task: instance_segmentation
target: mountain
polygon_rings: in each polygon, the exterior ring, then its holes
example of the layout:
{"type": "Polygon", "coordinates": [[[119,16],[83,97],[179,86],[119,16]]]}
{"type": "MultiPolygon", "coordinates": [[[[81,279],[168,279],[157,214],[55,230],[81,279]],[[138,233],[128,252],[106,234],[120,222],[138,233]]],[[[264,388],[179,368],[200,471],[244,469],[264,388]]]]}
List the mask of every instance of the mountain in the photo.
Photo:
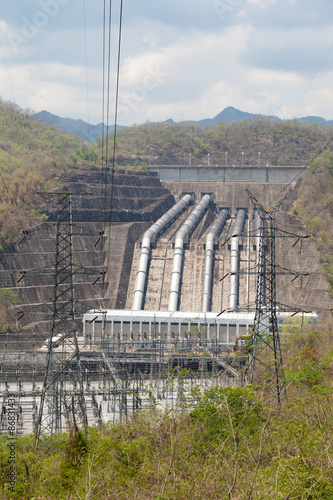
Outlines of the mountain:
{"type": "Polygon", "coordinates": [[[308,117],[301,118],[298,120],[305,122],[312,123],[316,123],[319,125],[333,125],[333,120],[327,120],[323,118],[315,116],[306,116],[308,117]]]}
{"type": "MultiPolygon", "coordinates": [[[[80,137],[85,141],[92,142],[98,137],[102,137],[103,131],[105,132],[106,128],[101,122],[97,125],[92,125],[80,119],[63,118],[44,110],[31,116],[36,120],[54,125],[59,129],[80,137]]],[[[181,122],[176,122],[172,119],[165,120],[164,123],[175,124],[182,124],[191,123],[205,126],[210,125],[215,126],[221,123],[228,124],[233,121],[238,122],[244,120],[253,120],[257,118],[269,119],[277,122],[282,121],[286,121],[274,116],[250,113],[239,110],[231,106],[229,106],[212,118],[203,119],[198,121],[188,120],[181,122]]],[[[299,121],[311,123],[316,123],[319,125],[333,125],[333,120],[329,121],[323,118],[314,116],[309,116],[298,119],[299,121]]],[[[113,125],[108,128],[111,132],[115,129],[113,125]]],[[[117,128],[122,128],[119,124],[117,128]]]]}
{"type": "MultiPolygon", "coordinates": [[[[197,121],[188,120],[184,123],[193,123],[203,125],[212,125],[214,126],[221,123],[228,124],[233,121],[252,120],[258,118],[269,119],[275,121],[286,121],[279,118],[275,116],[250,113],[239,110],[231,106],[229,106],[212,118],[205,119],[197,121]]],[[[321,125],[333,125],[333,120],[327,120],[321,117],[313,116],[308,116],[306,117],[295,119],[304,122],[321,125]]],[[[171,119],[165,121],[168,123],[176,123],[171,119]]]]}
{"type": "MultiPolygon", "coordinates": [[[[84,140],[88,142],[93,142],[97,137],[101,137],[106,130],[106,126],[101,123],[97,125],[92,125],[80,119],[79,120],[68,118],[63,118],[56,115],[52,114],[44,110],[31,116],[38,121],[44,122],[55,125],[59,129],[80,137],[84,140]]],[[[110,132],[111,131],[115,130],[113,125],[109,127],[110,132]]]]}
{"type": "Polygon", "coordinates": [[[255,114],[241,111],[231,106],[229,106],[221,112],[211,119],[204,119],[197,122],[198,124],[205,125],[216,125],[222,123],[228,124],[233,121],[252,120],[258,118],[269,118],[273,120],[280,121],[278,117],[259,114],[255,114]]]}

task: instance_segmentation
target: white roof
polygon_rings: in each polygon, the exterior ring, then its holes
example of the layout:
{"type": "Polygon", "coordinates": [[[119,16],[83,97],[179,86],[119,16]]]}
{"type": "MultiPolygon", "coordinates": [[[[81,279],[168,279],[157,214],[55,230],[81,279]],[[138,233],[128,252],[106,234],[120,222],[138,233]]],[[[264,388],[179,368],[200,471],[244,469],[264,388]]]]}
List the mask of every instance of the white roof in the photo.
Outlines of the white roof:
{"type": "MultiPolygon", "coordinates": [[[[153,321],[164,322],[174,322],[209,323],[215,322],[220,323],[241,322],[250,323],[254,322],[255,312],[228,312],[226,311],[221,314],[213,312],[200,312],[196,311],[192,312],[177,311],[173,312],[167,311],[155,311],[141,310],[137,311],[131,310],[101,310],[93,309],[83,315],[83,322],[91,321],[95,318],[102,321],[103,316],[106,321],[128,321],[140,322],[145,321],[149,322],[153,321]]],[[[294,312],[277,312],[277,317],[282,318],[290,316],[294,312]]],[[[316,313],[302,313],[306,316],[316,320],[316,313]]]]}

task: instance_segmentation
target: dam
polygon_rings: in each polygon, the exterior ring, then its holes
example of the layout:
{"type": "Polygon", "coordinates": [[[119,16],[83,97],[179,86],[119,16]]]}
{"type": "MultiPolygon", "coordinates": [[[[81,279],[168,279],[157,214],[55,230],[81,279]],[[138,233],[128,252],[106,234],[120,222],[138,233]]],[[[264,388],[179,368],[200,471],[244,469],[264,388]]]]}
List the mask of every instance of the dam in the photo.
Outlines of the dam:
{"type": "MultiPolygon", "coordinates": [[[[264,206],[272,207],[292,188],[278,215],[276,239],[276,260],[282,272],[277,271],[277,302],[281,304],[281,312],[296,309],[317,313],[319,318],[330,314],[332,302],[328,292],[328,284],[323,271],[318,272],[319,256],[314,242],[309,238],[297,239],[309,235],[299,220],[290,210],[297,194],[301,179],[302,168],[289,166],[277,167],[264,167],[150,166],[147,172],[129,169],[115,171],[112,192],[112,220],[108,212],[111,196],[110,184],[106,196],[106,204],[103,204],[103,178],[101,169],[85,164],[78,173],[73,169],[62,178],[62,190],[90,194],[85,197],[81,195],[73,201],[73,253],[77,270],[74,279],[74,294],[76,303],[78,333],[83,333],[82,314],[90,310],[158,311],[189,312],[193,318],[200,313],[253,313],[255,309],[257,242],[255,214],[247,190],[264,206]],[[216,181],[218,177],[237,180],[216,181]]],[[[14,331],[2,336],[2,342],[7,335],[8,350],[19,338],[21,343],[33,341],[36,346],[47,338],[51,311],[49,305],[53,287],[52,264],[55,253],[55,207],[50,203],[47,222],[31,229],[24,240],[4,249],[0,256],[0,277],[2,289],[15,290],[19,310],[25,313],[14,331]]]]}
{"type": "MultiPolygon", "coordinates": [[[[171,343],[175,339],[184,343],[191,336],[191,330],[200,331],[200,339],[220,345],[233,345],[239,337],[249,331],[253,323],[255,304],[258,241],[254,209],[246,192],[246,188],[266,206],[284,195],[288,185],[292,190],[279,217],[278,225],[282,230],[277,239],[277,259],[291,274],[277,275],[278,287],[278,302],[281,302],[280,325],[284,317],[291,314],[296,302],[303,311],[303,317],[325,313],[325,300],[314,304],[313,300],[319,291],[322,297],[327,295],[325,279],[309,275],[309,262],[316,252],[313,244],[307,244],[305,260],[305,250],[292,247],[297,235],[307,235],[297,219],[285,211],[292,202],[302,169],[298,167],[205,167],[155,166],[148,169],[175,197],[176,204],[147,230],[135,244],[128,283],[125,308],[112,310],[108,309],[103,313],[97,309],[84,315],[83,326],[84,334],[97,339],[108,336],[131,339],[135,342],[148,342],[155,338],[171,343]],[[296,286],[292,286],[293,269],[304,275],[296,286]],[[285,234],[295,235],[294,239],[283,238],[285,234]],[[217,178],[228,179],[218,182],[217,178]]],[[[327,308],[330,301],[326,296],[327,308]]]]}
{"type": "MultiPolygon", "coordinates": [[[[160,396],[169,390],[165,405],[175,401],[184,388],[181,383],[170,393],[167,374],[171,371],[186,369],[188,383],[204,378],[210,384],[236,384],[239,377],[240,362],[235,355],[240,339],[250,331],[254,321],[256,290],[256,267],[258,256],[258,223],[247,189],[264,206],[272,207],[291,189],[277,217],[276,245],[278,321],[283,330],[296,306],[301,324],[328,316],[333,306],[324,272],[318,272],[319,255],[314,243],[296,216],[290,210],[298,192],[302,171],[301,167],[199,167],[155,166],[145,170],[117,169],[105,192],[102,172],[98,167],[83,165],[80,171],[70,171],[62,180],[62,190],[87,194],[73,199],[73,243],[75,312],[89,422],[107,421],[112,413],[113,420],[125,418],[128,412],[151,405],[151,393],[153,385],[160,396]],[[104,418],[99,418],[96,405],[100,408],[104,418]]],[[[15,291],[20,303],[11,309],[17,316],[16,330],[4,332],[0,338],[0,391],[3,402],[11,391],[17,394],[17,404],[22,405],[26,423],[21,428],[33,430],[34,414],[41,392],[52,309],[50,305],[54,285],[52,263],[55,257],[55,208],[51,203],[48,209],[48,221],[28,231],[27,237],[4,250],[0,257],[1,288],[15,291]]]]}

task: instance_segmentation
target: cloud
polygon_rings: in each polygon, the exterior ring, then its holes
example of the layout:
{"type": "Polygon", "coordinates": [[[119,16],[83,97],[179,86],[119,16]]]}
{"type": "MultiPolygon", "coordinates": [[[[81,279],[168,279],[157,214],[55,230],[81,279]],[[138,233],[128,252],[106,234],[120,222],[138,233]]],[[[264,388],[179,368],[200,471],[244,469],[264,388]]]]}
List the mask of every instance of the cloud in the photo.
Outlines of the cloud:
{"type": "Polygon", "coordinates": [[[294,72],[282,72],[270,70],[262,69],[252,69],[247,72],[247,78],[248,82],[257,85],[283,84],[289,87],[292,86],[298,86],[303,83],[303,79],[298,75],[294,72]]]}
{"type": "Polygon", "coordinates": [[[135,58],[128,58],[125,62],[121,82],[125,85],[138,83],[149,66],[159,65],[170,75],[166,80],[167,89],[162,90],[167,92],[166,98],[170,98],[172,93],[174,100],[181,100],[185,97],[204,92],[205,87],[218,80],[222,77],[236,78],[236,73],[229,73],[231,69],[236,72],[238,55],[245,46],[249,28],[241,26],[230,29],[226,34],[219,36],[213,35],[205,36],[201,34],[194,36],[190,34],[177,40],[177,42],[163,49],[145,53],[135,58]]]}
{"type": "MultiPolygon", "coordinates": [[[[291,31],[285,29],[281,30],[268,30],[264,28],[260,31],[256,30],[252,30],[247,46],[242,55],[242,62],[253,67],[305,73],[313,73],[319,66],[327,54],[332,44],[332,28],[322,28],[320,37],[319,39],[317,29],[301,28],[297,28],[291,31]]],[[[333,63],[333,56],[329,58],[323,71],[328,70],[333,63]]]]}
{"type": "Polygon", "coordinates": [[[312,0],[248,0],[242,9],[239,17],[244,18],[256,28],[260,29],[265,28],[266,30],[273,29],[277,30],[281,29],[288,30],[292,30],[299,27],[307,27],[332,26],[332,18],[331,14],[332,10],[331,4],[329,0],[316,0],[315,4],[312,0]]]}
{"type": "MultiPolygon", "coordinates": [[[[136,23],[137,19],[141,20],[144,19],[154,23],[162,23],[167,26],[172,26],[183,32],[192,31],[215,33],[221,32],[223,27],[227,27],[227,23],[222,24],[214,5],[215,0],[182,0],[182,2],[175,0],[163,1],[149,0],[139,3],[135,0],[129,0],[124,11],[124,18],[126,23],[136,23]]],[[[230,11],[236,13],[236,8],[230,11]]]]}
{"type": "MultiPolygon", "coordinates": [[[[277,114],[281,116],[317,114],[333,119],[333,105],[330,87],[333,70],[332,34],[331,3],[327,0],[189,0],[146,0],[142,2],[127,0],[124,5],[120,91],[120,123],[128,124],[147,120],[182,119],[200,119],[215,115],[227,106],[232,105],[245,111],[277,114]]],[[[3,98],[11,98],[10,77],[18,105],[38,110],[46,109],[56,114],[87,119],[86,70],[88,75],[89,103],[89,116],[93,123],[101,122],[103,2],[82,2],[78,0],[17,0],[3,2],[0,23],[0,38],[8,69],[8,74],[0,50],[0,70],[3,98]],[[16,48],[10,33],[24,39],[16,48]],[[86,7],[86,33],[84,29],[84,3],[86,7]],[[39,13],[48,13],[46,18],[39,13]]],[[[112,14],[111,101],[110,109],[113,116],[119,9],[120,2],[114,1],[112,14]]]]}
{"type": "MultiPolygon", "coordinates": [[[[11,68],[10,76],[12,85],[15,90],[15,98],[20,105],[25,108],[30,108],[35,111],[39,111],[45,109],[53,113],[87,120],[87,99],[86,88],[80,84],[85,81],[85,66],[67,66],[57,63],[42,64],[27,64],[11,68]],[[25,85],[20,85],[22,81],[25,85]]],[[[99,78],[95,78],[95,85],[91,84],[90,95],[91,100],[90,104],[99,105],[98,112],[95,116],[92,112],[93,119],[98,121],[101,113],[101,93],[99,87],[99,78]]],[[[9,95],[10,85],[5,69],[1,66],[0,71],[0,78],[9,95]]]]}

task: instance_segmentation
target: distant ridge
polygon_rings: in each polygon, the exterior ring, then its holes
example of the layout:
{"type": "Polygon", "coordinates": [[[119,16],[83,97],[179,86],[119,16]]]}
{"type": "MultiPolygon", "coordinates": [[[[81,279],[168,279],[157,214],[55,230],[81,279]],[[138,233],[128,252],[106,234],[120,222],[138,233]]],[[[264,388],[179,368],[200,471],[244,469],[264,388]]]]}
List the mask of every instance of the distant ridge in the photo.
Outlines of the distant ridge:
{"type": "Polygon", "coordinates": [[[323,118],[315,116],[306,116],[308,117],[301,118],[298,120],[305,122],[312,123],[316,123],[319,125],[333,125],[333,120],[327,120],[323,118]]]}
{"type": "MultiPolygon", "coordinates": [[[[39,121],[48,123],[53,124],[59,129],[63,130],[67,132],[80,137],[84,140],[89,142],[93,142],[97,137],[101,137],[103,132],[103,126],[102,122],[97,125],[92,125],[80,119],[63,118],[56,115],[52,114],[44,110],[31,116],[33,118],[39,121]]],[[[110,132],[111,131],[115,130],[113,125],[109,127],[110,132]]],[[[104,134],[107,128],[104,125],[104,134]]]]}
{"type": "MultiPolygon", "coordinates": [[[[278,117],[271,115],[266,115],[250,113],[241,111],[236,108],[229,106],[222,111],[214,117],[197,121],[191,120],[187,120],[179,123],[192,123],[204,125],[215,125],[223,123],[227,125],[228,124],[233,121],[252,120],[258,118],[269,119],[279,121],[283,121],[278,117]]],[[[295,119],[303,122],[314,123],[318,123],[318,125],[333,125],[333,120],[329,121],[321,117],[313,116],[308,116],[301,118],[295,119]]],[[[165,122],[176,123],[170,119],[165,122]]]]}
{"type": "Polygon", "coordinates": [[[233,121],[252,120],[258,118],[262,118],[275,120],[280,121],[278,117],[274,116],[270,116],[259,114],[255,114],[241,111],[231,106],[229,106],[221,112],[214,117],[210,119],[204,119],[197,122],[198,124],[207,125],[216,125],[222,123],[228,124],[233,121]]]}
{"type": "MultiPolygon", "coordinates": [[[[44,110],[33,115],[32,118],[42,122],[53,124],[59,129],[63,130],[72,134],[81,137],[84,141],[93,142],[97,137],[101,137],[103,132],[103,124],[92,125],[80,119],[63,118],[44,110]]],[[[275,116],[250,113],[239,110],[231,106],[229,106],[212,118],[203,119],[198,121],[192,120],[188,120],[180,122],[176,122],[170,118],[163,123],[179,124],[192,123],[206,126],[208,125],[215,126],[223,123],[227,125],[232,121],[251,120],[258,118],[267,119],[278,121],[284,121],[275,116]]],[[[319,125],[333,125],[333,120],[327,120],[321,117],[313,116],[308,116],[295,120],[311,123],[316,123],[319,125]]],[[[111,131],[115,130],[113,125],[108,128],[111,131]]],[[[122,128],[119,124],[117,127],[122,128]]],[[[106,130],[104,125],[104,132],[106,130]]]]}

